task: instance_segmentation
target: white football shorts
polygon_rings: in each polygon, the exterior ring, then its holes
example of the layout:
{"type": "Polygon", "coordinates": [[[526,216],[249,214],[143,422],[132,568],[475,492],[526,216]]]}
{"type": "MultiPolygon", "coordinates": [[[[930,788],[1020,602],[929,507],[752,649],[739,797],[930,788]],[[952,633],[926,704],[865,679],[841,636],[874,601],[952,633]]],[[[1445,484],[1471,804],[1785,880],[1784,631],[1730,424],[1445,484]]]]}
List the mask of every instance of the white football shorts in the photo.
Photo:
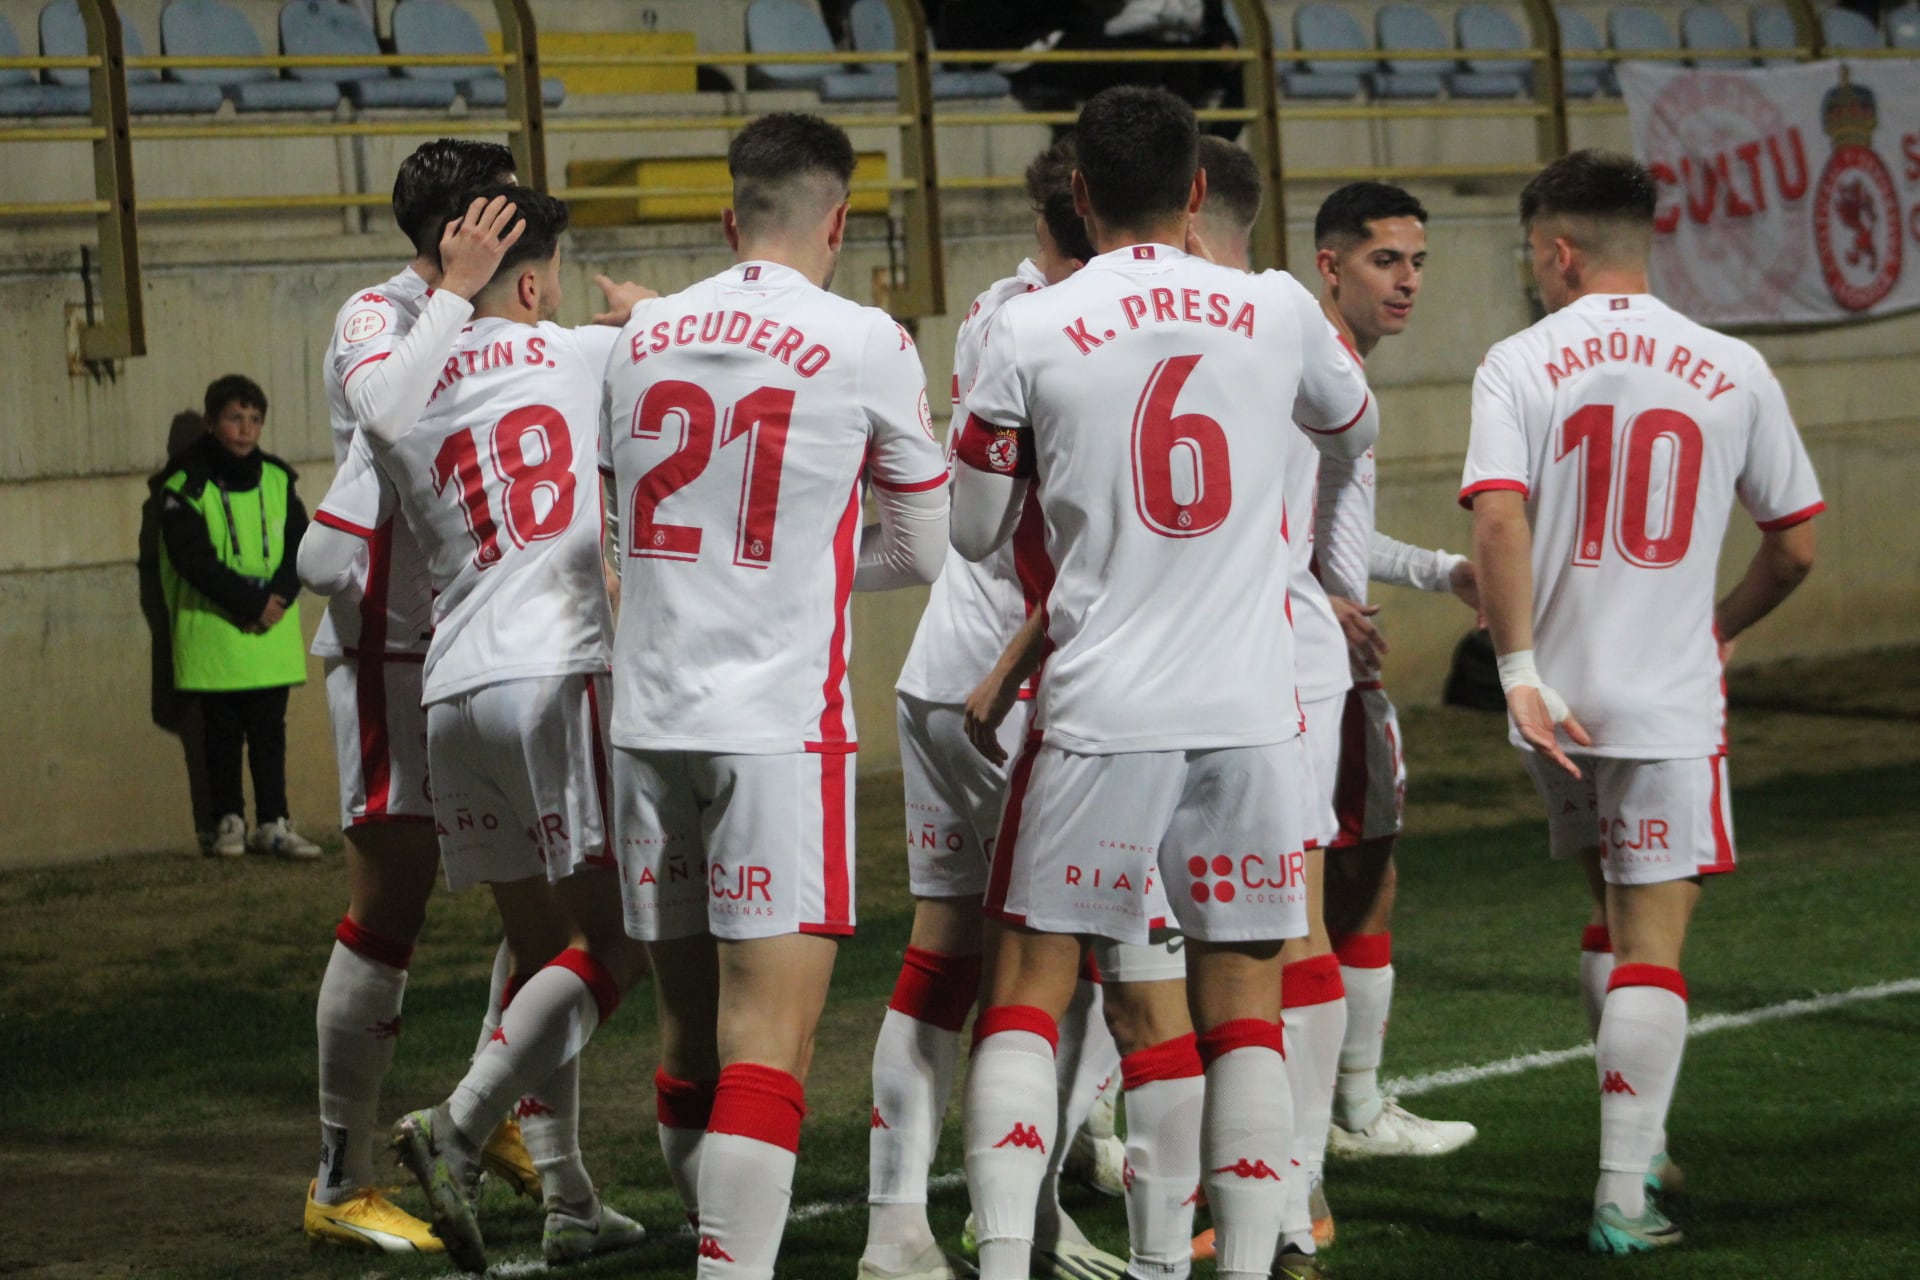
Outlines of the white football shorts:
{"type": "Polygon", "coordinates": [[[1304,746],[1299,739],[1265,746],[1084,756],[1030,739],[1014,769],[984,907],[990,917],[1048,932],[1093,935],[1139,944],[1149,943],[1158,901],[1165,901],[1180,932],[1192,939],[1221,942],[1286,939],[1306,935],[1306,888],[1302,830],[1306,801],[1304,746]],[[1164,884],[1164,899],[1152,892],[1164,884]]]}
{"type": "Polygon", "coordinates": [[[1007,765],[995,766],[977,751],[965,735],[963,708],[898,694],[896,708],[905,796],[909,890],[918,898],[978,897],[986,891],[989,864],[1006,795],[1008,773],[1024,739],[1032,702],[1019,699],[998,731],[998,740],[1008,756],[1007,765]]]}
{"type": "Polygon", "coordinates": [[[363,662],[353,657],[326,659],[324,680],[328,709],[333,732],[341,800],[341,829],[391,822],[431,823],[434,815],[429,784],[426,712],[421,704],[423,663],[417,655],[402,655],[363,662]]]}
{"type": "Polygon", "coordinates": [[[1347,695],[1343,692],[1330,697],[1300,704],[1305,726],[1302,739],[1306,764],[1307,790],[1305,845],[1309,849],[1330,847],[1339,831],[1334,798],[1339,775],[1342,750],[1341,722],[1347,695]]]}
{"type": "Polygon", "coordinates": [[[1650,884],[1733,871],[1736,865],[1731,804],[1724,754],[1687,759],[1632,760],[1571,754],[1584,776],[1576,780],[1534,751],[1525,751],[1527,766],[1548,807],[1551,853],[1555,859],[1569,859],[1597,846],[1606,883],[1618,885],[1650,884]]]}
{"type": "Polygon", "coordinates": [[[1338,848],[1397,835],[1402,829],[1406,775],[1400,727],[1391,699],[1378,681],[1359,682],[1347,693],[1340,720],[1340,764],[1333,800],[1339,831],[1331,847],[1338,848]]]}
{"type": "Polygon", "coordinates": [[[1119,942],[1103,938],[1094,939],[1090,947],[1103,984],[1182,980],[1186,977],[1185,936],[1169,928],[1154,928],[1149,941],[1142,944],[1119,942]]]}
{"type": "Polygon", "coordinates": [[[434,782],[434,809],[444,871],[449,887],[457,891],[475,884],[509,882],[543,874],[554,883],[584,866],[609,867],[607,741],[610,678],[601,673],[516,679],[486,686],[433,705],[427,709],[429,758],[434,782]]]}
{"type": "Polygon", "coordinates": [[[614,753],[615,831],[627,933],[638,940],[659,941],[710,933],[719,939],[740,940],[803,933],[850,936],[855,920],[854,756],[850,753],[739,755],[620,748],[614,753]]]}

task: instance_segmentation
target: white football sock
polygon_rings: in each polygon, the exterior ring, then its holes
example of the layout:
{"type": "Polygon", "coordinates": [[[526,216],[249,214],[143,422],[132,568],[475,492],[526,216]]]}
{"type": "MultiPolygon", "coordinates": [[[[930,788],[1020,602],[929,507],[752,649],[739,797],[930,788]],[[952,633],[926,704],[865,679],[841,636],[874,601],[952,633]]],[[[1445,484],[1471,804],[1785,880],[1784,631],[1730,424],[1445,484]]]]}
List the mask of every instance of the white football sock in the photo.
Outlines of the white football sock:
{"type": "Polygon", "coordinates": [[[1308,1254],[1316,1252],[1311,1233],[1310,1188],[1323,1169],[1334,1097],[1335,1081],[1343,1049],[1349,1010],[1344,995],[1334,995],[1342,989],[1343,971],[1331,954],[1296,962],[1283,969],[1282,988],[1284,1000],[1288,1074],[1294,1111],[1293,1157],[1303,1175],[1289,1179],[1290,1192],[1284,1226],[1284,1242],[1308,1254]]]}
{"type": "Polygon", "coordinates": [[[1200,1136],[1204,1111],[1205,1082],[1193,1034],[1129,1053],[1121,1062],[1127,1101],[1126,1197],[1130,1250],[1129,1274],[1141,1280],[1183,1280],[1191,1273],[1193,1220],[1201,1174],[1200,1136]]]}
{"type": "Polygon", "coordinates": [[[401,1027],[401,1008],[407,981],[405,962],[412,948],[399,944],[385,943],[343,919],[338,937],[353,936],[359,951],[337,939],[322,980],[316,1006],[322,1151],[314,1195],[321,1204],[337,1204],[373,1181],[372,1149],[382,1084],[392,1061],[401,1027]],[[378,949],[390,959],[402,961],[398,968],[362,953],[378,949]]]}
{"type": "Polygon", "coordinates": [[[1346,1129],[1355,1132],[1372,1124],[1383,1107],[1377,1079],[1390,1014],[1395,969],[1384,960],[1388,952],[1388,934],[1351,936],[1340,940],[1340,974],[1346,997],[1346,1021],[1339,1056],[1332,1117],[1346,1129]],[[1378,964],[1356,965],[1345,962],[1353,956],[1384,961],[1378,964]]]}
{"type": "Polygon", "coordinates": [[[1101,984],[1084,979],[1076,984],[1075,995],[1059,1024],[1060,1036],[1055,1056],[1055,1077],[1060,1118],[1057,1141],[1050,1149],[1036,1208],[1034,1245],[1043,1248],[1062,1242],[1087,1244],[1086,1237],[1059,1203],[1060,1172],[1076,1135],[1086,1122],[1102,1089],[1119,1069],[1120,1053],[1104,1020],[1104,993],[1101,984]]]}
{"type": "Polygon", "coordinates": [[[964,1092],[963,1119],[966,1176],[980,1247],[980,1280],[1028,1280],[1037,1201],[1058,1134],[1059,1115],[1054,1060],[1055,1022],[1041,1010],[1017,1006],[984,1010],[977,1022],[975,1046],[964,1092]]]}
{"type": "Polygon", "coordinates": [[[1207,1065],[1202,1141],[1204,1183],[1216,1231],[1216,1275],[1222,1280],[1266,1280],[1275,1258],[1290,1178],[1303,1175],[1291,1165],[1292,1106],[1287,1067],[1280,1048],[1280,1025],[1251,1019],[1225,1023],[1200,1037],[1200,1052],[1207,1065]]]}
{"type": "Polygon", "coordinates": [[[1613,1202],[1629,1219],[1645,1213],[1645,1173],[1664,1142],[1663,1131],[1687,1037],[1688,1010],[1684,983],[1676,970],[1638,963],[1616,967],[1596,1041],[1596,1070],[1601,1092],[1601,1173],[1595,1193],[1595,1206],[1613,1202]]]}
{"type": "Polygon", "coordinates": [[[805,1113],[803,1087],[789,1074],[757,1064],[735,1064],[723,1068],[716,1087],[712,1116],[699,1158],[700,1237],[697,1275],[711,1280],[771,1280],[789,1210],[800,1125],[805,1113]]]}
{"type": "Polygon", "coordinates": [[[477,1057],[484,1050],[499,1026],[512,974],[512,955],[507,943],[503,940],[497,949],[490,977],[488,1001],[473,1056],[477,1057]]]}
{"type": "Polygon", "coordinates": [[[499,1029],[445,1104],[455,1126],[474,1148],[482,1147],[512,1102],[548,1078],[584,1048],[604,1015],[618,1005],[618,989],[604,968],[583,952],[569,949],[539,971],[518,990],[503,1015],[499,1029]]]}
{"type": "Polygon", "coordinates": [[[585,1168],[579,1148],[578,1133],[579,1103],[579,1058],[577,1053],[548,1077],[539,1088],[520,1097],[516,1109],[526,1148],[541,1178],[545,1208],[560,1208],[579,1217],[590,1217],[596,1200],[594,1186],[585,1168]]]}
{"type": "Polygon", "coordinates": [[[657,1131],[660,1145],[670,1178],[682,1201],[689,1222],[697,1227],[699,1220],[698,1188],[700,1155],[713,1108],[717,1081],[690,1081],[673,1077],[663,1067],[655,1073],[657,1131]]]}
{"type": "Polygon", "coordinates": [[[1588,925],[1583,932],[1579,971],[1581,997],[1590,1037],[1597,1037],[1609,983],[1614,967],[1614,959],[1607,927],[1588,925]]]}

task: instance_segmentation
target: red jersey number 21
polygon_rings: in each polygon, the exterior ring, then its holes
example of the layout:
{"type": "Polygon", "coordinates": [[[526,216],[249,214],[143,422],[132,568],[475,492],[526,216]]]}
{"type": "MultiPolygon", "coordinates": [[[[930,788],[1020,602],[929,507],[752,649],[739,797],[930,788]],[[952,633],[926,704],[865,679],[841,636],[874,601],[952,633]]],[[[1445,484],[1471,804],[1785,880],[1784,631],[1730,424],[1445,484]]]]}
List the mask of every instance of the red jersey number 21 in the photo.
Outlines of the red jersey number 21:
{"type": "Polygon", "coordinates": [[[654,440],[677,430],[680,442],[674,452],[643,475],[633,488],[630,556],[691,561],[699,559],[704,531],[696,526],[663,522],[657,517],[660,504],[703,474],[717,449],[745,438],[740,507],[735,527],[734,564],[747,568],[766,568],[771,563],[784,453],[794,399],[793,390],[759,387],[732,404],[716,434],[716,405],[702,386],[671,379],[652,385],[636,406],[632,426],[632,438],[654,440]]]}

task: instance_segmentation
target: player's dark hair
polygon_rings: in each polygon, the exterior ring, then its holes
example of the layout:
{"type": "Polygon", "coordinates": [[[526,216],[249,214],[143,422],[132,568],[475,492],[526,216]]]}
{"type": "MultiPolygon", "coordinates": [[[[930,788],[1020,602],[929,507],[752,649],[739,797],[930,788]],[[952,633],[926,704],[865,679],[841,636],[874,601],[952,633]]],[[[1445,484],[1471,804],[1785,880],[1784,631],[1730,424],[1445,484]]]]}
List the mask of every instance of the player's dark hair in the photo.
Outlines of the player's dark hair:
{"type": "Polygon", "coordinates": [[[1025,189],[1034,212],[1042,218],[1056,246],[1063,255],[1083,262],[1090,261],[1096,254],[1086,231],[1084,221],[1074,207],[1071,185],[1071,175],[1075,162],[1075,150],[1071,137],[1067,135],[1035,155],[1025,170],[1025,189]]]}
{"type": "Polygon", "coordinates": [[[838,199],[844,199],[855,167],[855,152],[846,131],[814,114],[798,112],[775,112],[756,118],[735,135],[728,148],[728,170],[733,182],[733,208],[737,223],[748,232],[782,227],[796,214],[816,215],[811,202],[795,201],[804,183],[824,179],[838,189],[838,199]]]}
{"type": "Polygon", "coordinates": [[[393,188],[392,203],[395,221],[419,253],[437,259],[439,239],[446,224],[466,210],[458,201],[463,192],[504,181],[516,172],[513,153],[503,145],[457,138],[441,138],[421,145],[400,165],[393,188]]]}
{"type": "Polygon", "coordinates": [[[1351,243],[1365,241],[1370,237],[1369,223],[1388,218],[1411,217],[1424,224],[1428,217],[1427,211],[1412,194],[1397,186],[1373,181],[1359,181],[1342,186],[1326,198],[1316,214],[1314,232],[1316,248],[1332,248],[1339,242],[1351,243]]]}
{"type": "Polygon", "coordinates": [[[1186,209],[1198,163],[1198,128],[1193,110],[1186,102],[1162,89],[1123,85],[1105,89],[1084,104],[1075,128],[1076,166],[1083,178],[1093,210],[1106,223],[1132,231],[1177,216],[1186,209]]]}
{"type": "Polygon", "coordinates": [[[264,418],[268,408],[267,398],[263,390],[255,381],[241,374],[228,374],[211,382],[206,389],[204,399],[204,416],[211,423],[230,404],[237,403],[243,406],[257,409],[264,418]]]}
{"type": "Polygon", "coordinates": [[[569,227],[570,209],[565,201],[530,188],[507,183],[496,183],[462,194],[462,210],[476,200],[490,201],[496,197],[504,197],[516,207],[514,216],[501,231],[503,236],[523,222],[527,227],[519,239],[505,253],[487,287],[509,278],[523,265],[547,261],[554,254],[560,237],[569,227]]]}
{"type": "Polygon", "coordinates": [[[1204,134],[1199,137],[1199,166],[1207,175],[1206,207],[1210,214],[1243,229],[1250,229],[1257,219],[1263,198],[1263,185],[1258,165],[1246,150],[1216,135],[1204,134]]]}
{"type": "Polygon", "coordinates": [[[1591,148],[1575,151],[1550,163],[1525,186],[1520,199],[1521,222],[1528,226],[1540,217],[1556,215],[1651,226],[1655,217],[1656,189],[1650,171],[1629,155],[1591,148]]]}

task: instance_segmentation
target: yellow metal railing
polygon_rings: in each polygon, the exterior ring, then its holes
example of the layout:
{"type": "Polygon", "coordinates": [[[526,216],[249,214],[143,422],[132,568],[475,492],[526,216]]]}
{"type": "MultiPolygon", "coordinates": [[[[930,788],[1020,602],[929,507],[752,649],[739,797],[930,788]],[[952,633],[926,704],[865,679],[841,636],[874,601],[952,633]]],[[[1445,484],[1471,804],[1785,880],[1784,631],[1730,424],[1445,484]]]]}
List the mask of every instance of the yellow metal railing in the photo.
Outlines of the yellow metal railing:
{"type": "MultiPolygon", "coordinates": [[[[738,130],[748,115],[568,116],[549,122],[540,93],[542,70],[564,68],[810,65],[895,67],[895,110],[830,116],[842,127],[898,131],[899,176],[855,183],[856,191],[887,193],[904,232],[905,262],[888,302],[903,319],[942,313],[946,307],[939,193],[1018,187],[1017,175],[940,178],[933,144],[936,126],[1070,125],[1073,112],[934,108],[930,64],[989,65],[1014,60],[1026,64],[1211,64],[1239,72],[1246,106],[1200,111],[1202,121],[1241,123],[1271,193],[1255,236],[1255,257],[1264,264],[1285,265],[1285,183],[1292,182],[1459,180],[1524,176],[1567,149],[1567,116],[1618,112],[1616,102],[1566,102],[1560,24],[1550,0],[1518,0],[1530,29],[1526,48],[1473,51],[1472,56],[1533,66],[1531,102],[1282,103],[1275,61],[1455,63],[1468,54],[1461,50],[1291,50],[1278,47],[1263,0],[1230,0],[1244,36],[1237,49],[931,50],[920,0],[887,0],[899,46],[891,50],[777,54],[749,52],[574,53],[541,58],[531,0],[495,0],[501,52],[435,55],[126,56],[114,0],[78,0],[88,36],[86,56],[0,58],[0,69],[86,70],[91,93],[88,124],[0,127],[0,143],[87,143],[93,156],[94,199],[0,202],[0,221],[77,217],[94,219],[99,247],[102,311],[82,333],[82,356],[91,362],[145,354],[136,215],[359,208],[385,204],[384,194],[358,192],[136,199],[131,150],[135,141],[302,137],[428,136],[447,128],[448,118],[307,120],[290,122],[132,123],[127,112],[127,70],[458,66],[499,68],[508,89],[504,114],[460,118],[462,131],[505,136],[523,182],[574,200],[725,196],[725,188],[698,186],[592,185],[549,188],[547,134],[738,130]],[[1531,159],[1466,165],[1290,167],[1283,163],[1280,126],[1291,121],[1511,118],[1534,121],[1537,142],[1531,159]]],[[[1776,49],[1573,50],[1577,61],[1808,58],[1827,52],[1811,0],[1788,0],[1796,43],[1776,49]]],[[[1847,58],[1912,56],[1906,50],[1846,49],[1847,58]]]]}

